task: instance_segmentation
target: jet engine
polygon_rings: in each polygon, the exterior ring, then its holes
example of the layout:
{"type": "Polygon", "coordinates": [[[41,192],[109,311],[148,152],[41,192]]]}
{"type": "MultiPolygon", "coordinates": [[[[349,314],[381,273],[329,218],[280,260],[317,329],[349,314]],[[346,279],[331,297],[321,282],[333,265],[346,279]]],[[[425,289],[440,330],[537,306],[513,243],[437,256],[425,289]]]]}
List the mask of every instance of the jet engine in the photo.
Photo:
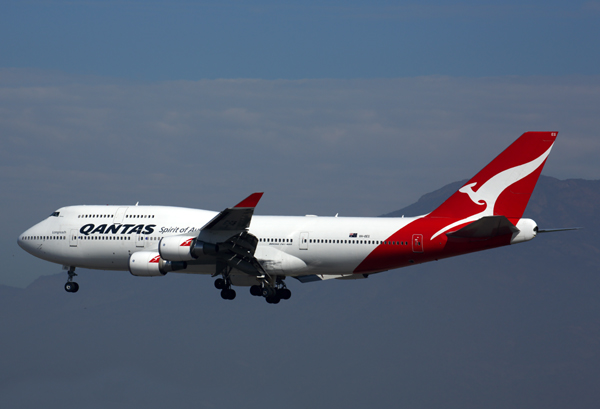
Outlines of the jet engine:
{"type": "Polygon", "coordinates": [[[195,236],[168,236],[161,239],[159,243],[159,252],[162,259],[173,261],[190,261],[195,259],[191,254],[190,250],[195,240],[195,236]]]}
{"type": "Polygon", "coordinates": [[[169,236],[161,239],[159,243],[159,252],[162,259],[172,261],[191,261],[206,256],[216,256],[218,249],[218,245],[211,243],[207,243],[197,240],[196,237],[184,236],[169,236]]]}
{"type": "Polygon", "coordinates": [[[183,261],[169,261],[162,259],[158,252],[154,251],[140,251],[132,254],[129,259],[129,270],[132,275],[137,276],[153,277],[154,276],[163,276],[172,271],[183,270],[187,268],[187,263],[183,261]]]}

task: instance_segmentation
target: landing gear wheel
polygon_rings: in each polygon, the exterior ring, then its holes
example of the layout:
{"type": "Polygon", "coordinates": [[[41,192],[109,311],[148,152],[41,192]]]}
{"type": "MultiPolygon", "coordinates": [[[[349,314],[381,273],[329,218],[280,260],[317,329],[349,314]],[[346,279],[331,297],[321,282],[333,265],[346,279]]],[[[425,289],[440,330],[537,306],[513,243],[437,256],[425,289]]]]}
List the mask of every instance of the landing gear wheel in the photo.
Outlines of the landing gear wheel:
{"type": "Polygon", "coordinates": [[[274,304],[276,304],[280,302],[280,298],[276,295],[272,295],[274,296],[270,296],[266,297],[266,299],[267,303],[274,304]]]}
{"type": "Polygon", "coordinates": [[[262,294],[262,290],[261,286],[257,285],[254,285],[250,287],[250,291],[251,295],[256,296],[261,296],[262,294]]]}
{"type": "Polygon", "coordinates": [[[225,289],[226,285],[225,280],[221,278],[219,278],[215,280],[214,285],[216,288],[221,290],[225,289]]]}
{"type": "Polygon", "coordinates": [[[274,296],[276,293],[274,288],[265,286],[261,290],[261,295],[266,298],[268,298],[274,296]]]}
{"type": "Polygon", "coordinates": [[[67,282],[64,287],[67,292],[69,292],[74,293],[78,291],[79,287],[77,283],[75,282],[67,282]]]}
{"type": "Polygon", "coordinates": [[[283,300],[288,300],[291,296],[291,292],[289,289],[285,288],[277,290],[277,297],[278,297],[283,300]]]}
{"type": "Polygon", "coordinates": [[[228,300],[232,300],[235,299],[236,295],[236,294],[235,290],[226,288],[221,290],[221,297],[224,299],[228,300]]]}

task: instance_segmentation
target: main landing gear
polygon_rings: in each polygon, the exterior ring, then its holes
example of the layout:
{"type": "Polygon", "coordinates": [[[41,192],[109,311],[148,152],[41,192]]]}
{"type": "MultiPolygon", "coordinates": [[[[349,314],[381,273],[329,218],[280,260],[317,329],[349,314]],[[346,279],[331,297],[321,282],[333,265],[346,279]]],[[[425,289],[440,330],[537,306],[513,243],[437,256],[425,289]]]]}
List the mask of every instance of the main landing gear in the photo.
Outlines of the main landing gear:
{"type": "Polygon", "coordinates": [[[250,287],[250,293],[254,296],[262,296],[266,299],[267,303],[276,304],[280,302],[280,300],[288,300],[291,296],[291,291],[286,287],[282,277],[276,277],[275,282],[272,280],[263,279],[262,285],[254,285],[250,287]]]}
{"type": "Polygon", "coordinates": [[[68,276],[69,274],[68,280],[64,287],[67,292],[69,292],[74,293],[78,291],[79,287],[77,283],[73,281],[73,277],[78,275],[75,272],[75,268],[74,266],[70,266],[68,272],[68,276]]]}
{"type": "MultiPolygon", "coordinates": [[[[269,276],[259,277],[261,283],[258,285],[252,285],[250,288],[251,295],[264,297],[268,304],[276,304],[283,300],[288,300],[291,296],[291,291],[286,286],[282,276],[271,277],[269,276]]],[[[231,288],[232,284],[227,271],[222,274],[222,278],[217,278],[214,282],[214,286],[219,290],[221,290],[221,297],[226,300],[233,300],[236,296],[236,291],[231,288]]]]}
{"type": "Polygon", "coordinates": [[[236,295],[236,294],[235,290],[231,289],[231,283],[229,279],[219,278],[215,280],[214,284],[216,288],[221,290],[221,296],[222,298],[227,300],[231,300],[235,299],[236,295]]]}

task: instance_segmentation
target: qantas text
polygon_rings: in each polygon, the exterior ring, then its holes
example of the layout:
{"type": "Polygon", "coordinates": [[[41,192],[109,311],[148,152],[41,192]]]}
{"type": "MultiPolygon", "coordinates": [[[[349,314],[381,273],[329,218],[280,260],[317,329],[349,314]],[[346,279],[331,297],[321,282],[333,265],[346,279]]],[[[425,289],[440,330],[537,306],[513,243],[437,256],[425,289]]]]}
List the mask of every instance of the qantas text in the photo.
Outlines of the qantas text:
{"type": "Polygon", "coordinates": [[[80,228],[80,233],[85,235],[96,234],[142,234],[152,234],[156,225],[145,225],[123,224],[119,225],[115,224],[111,225],[103,224],[96,226],[93,224],[86,224],[80,228]]]}

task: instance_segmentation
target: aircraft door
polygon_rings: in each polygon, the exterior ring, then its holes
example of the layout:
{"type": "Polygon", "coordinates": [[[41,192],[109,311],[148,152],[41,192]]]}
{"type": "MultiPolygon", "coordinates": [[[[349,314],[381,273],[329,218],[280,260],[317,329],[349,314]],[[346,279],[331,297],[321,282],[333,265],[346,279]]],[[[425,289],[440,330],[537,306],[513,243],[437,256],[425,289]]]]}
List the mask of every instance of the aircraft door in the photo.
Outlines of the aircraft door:
{"type": "Polygon", "coordinates": [[[77,247],[78,245],[78,230],[74,229],[72,229],[70,233],[70,237],[69,241],[70,247],[77,247]]]}
{"type": "Polygon", "coordinates": [[[114,216],[113,223],[118,224],[124,223],[123,222],[124,216],[128,208],[129,207],[119,207],[116,212],[114,216]]]}
{"type": "Polygon", "coordinates": [[[423,235],[421,234],[413,234],[412,239],[412,244],[413,252],[418,253],[422,253],[424,252],[423,245],[423,235]]]}
{"type": "Polygon", "coordinates": [[[301,232],[300,234],[299,249],[302,250],[308,250],[309,234],[308,232],[301,232]]]}
{"type": "Polygon", "coordinates": [[[144,247],[145,243],[145,241],[144,243],[145,237],[143,236],[138,234],[136,237],[136,247],[144,247]]]}

